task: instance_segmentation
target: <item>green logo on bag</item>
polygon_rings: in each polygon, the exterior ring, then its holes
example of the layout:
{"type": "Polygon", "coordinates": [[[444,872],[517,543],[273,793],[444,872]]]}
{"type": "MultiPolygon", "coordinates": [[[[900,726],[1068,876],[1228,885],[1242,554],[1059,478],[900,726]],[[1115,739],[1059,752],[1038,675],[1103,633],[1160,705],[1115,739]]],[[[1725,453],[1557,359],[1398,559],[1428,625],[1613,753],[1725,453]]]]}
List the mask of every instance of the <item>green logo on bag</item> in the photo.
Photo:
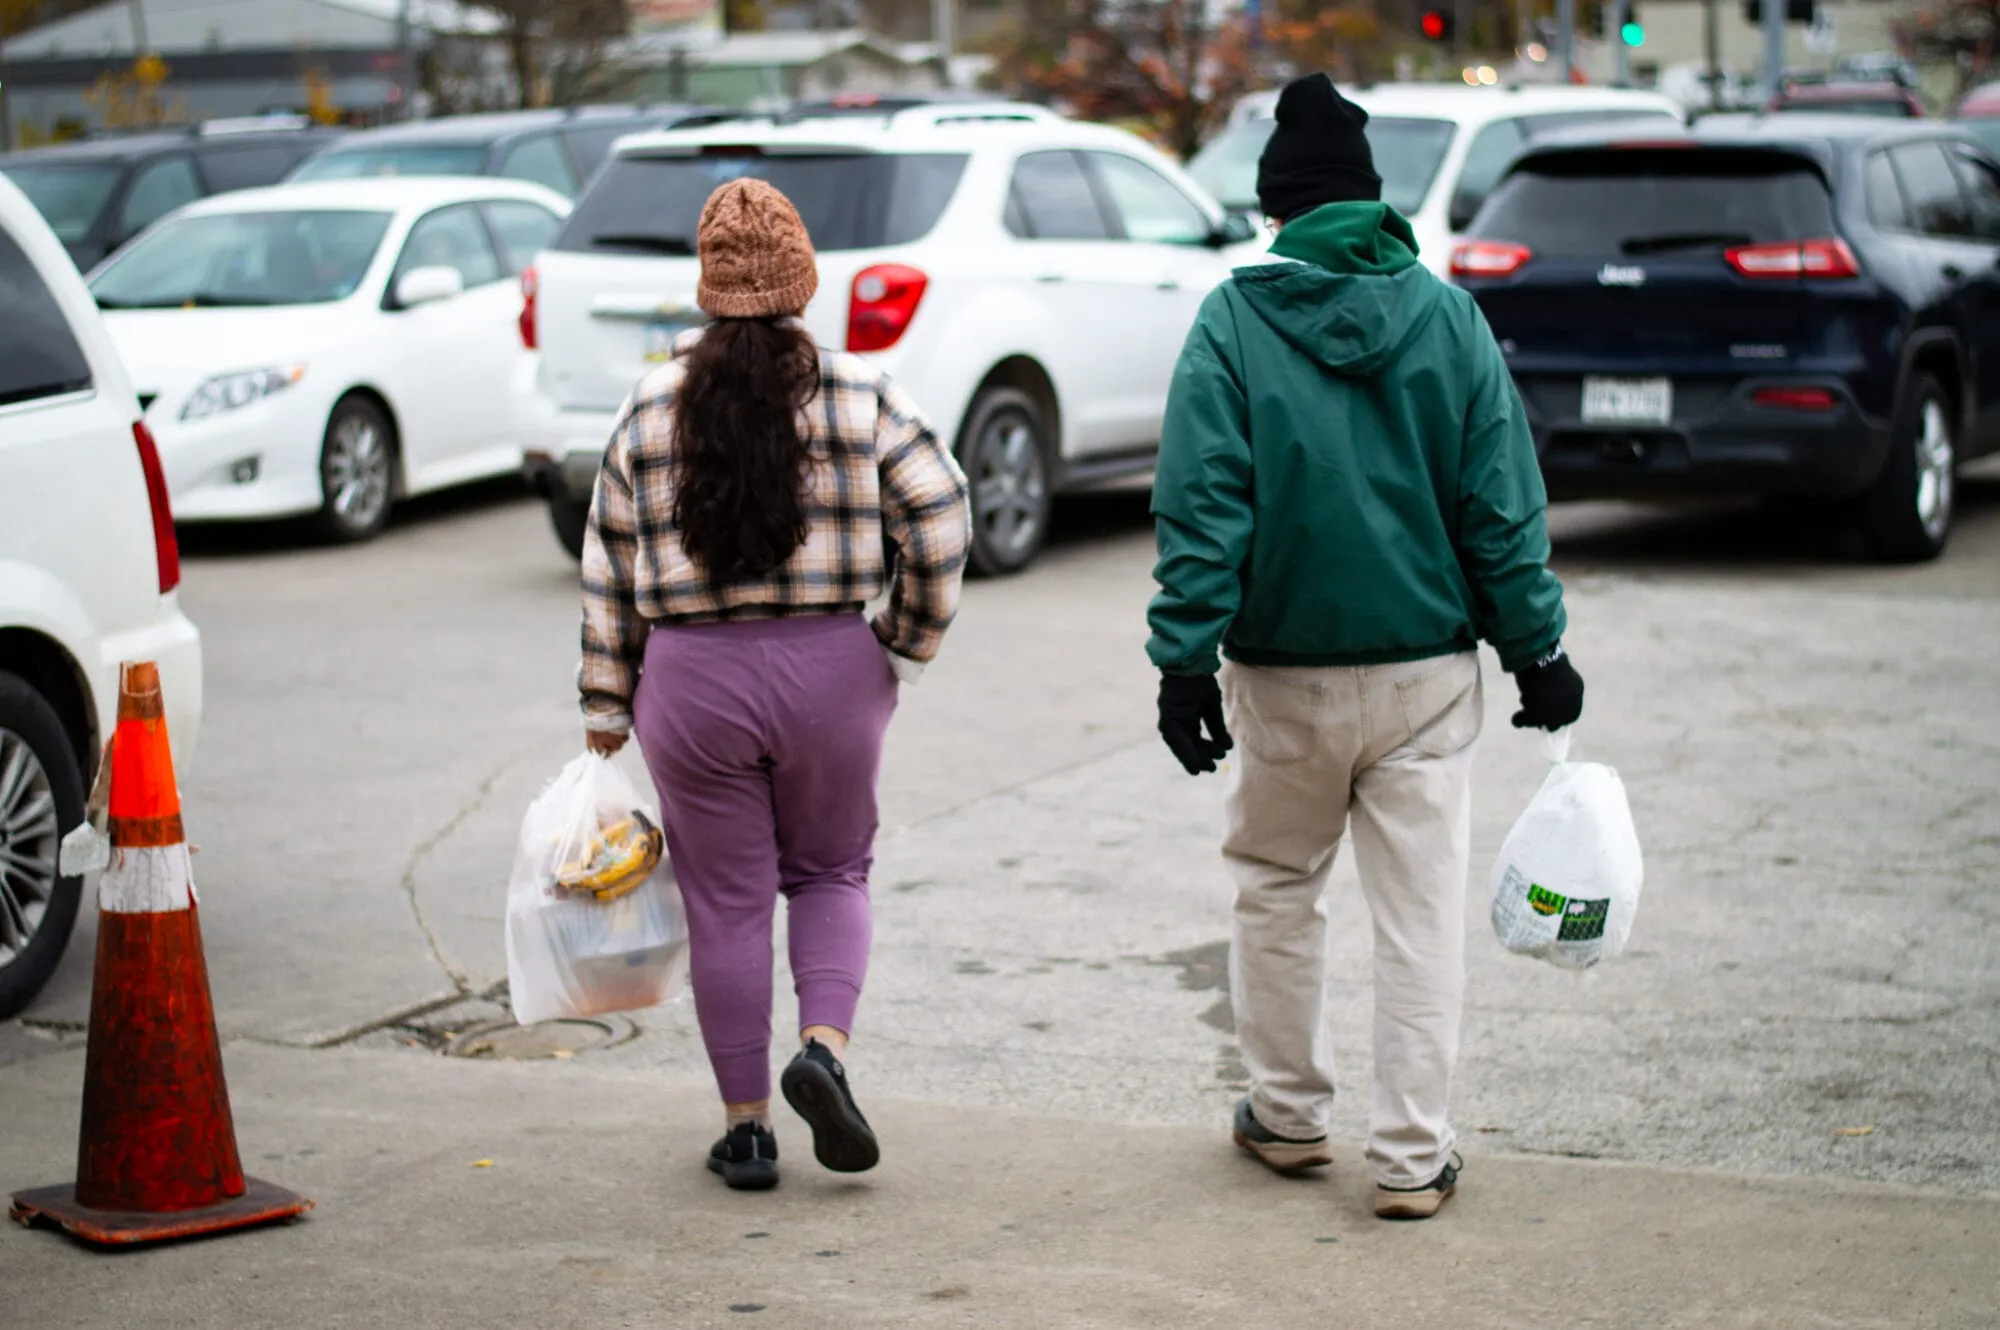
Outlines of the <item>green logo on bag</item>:
{"type": "Polygon", "coordinates": [[[1553,916],[1562,912],[1567,904],[1567,898],[1531,883],[1527,898],[1529,904],[1535,913],[1544,917],[1553,916]]]}

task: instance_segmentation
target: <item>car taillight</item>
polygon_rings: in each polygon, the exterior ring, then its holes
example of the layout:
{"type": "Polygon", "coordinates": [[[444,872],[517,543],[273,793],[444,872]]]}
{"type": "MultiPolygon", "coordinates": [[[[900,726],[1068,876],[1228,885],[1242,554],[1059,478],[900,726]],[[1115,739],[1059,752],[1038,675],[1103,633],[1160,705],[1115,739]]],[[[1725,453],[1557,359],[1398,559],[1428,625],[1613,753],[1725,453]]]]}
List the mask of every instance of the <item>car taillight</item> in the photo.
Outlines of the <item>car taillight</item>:
{"type": "Polygon", "coordinates": [[[1831,410],[1838,404],[1834,395],[1829,389],[1812,387],[1776,387],[1755,390],[1753,400],[1755,405],[1785,409],[1810,411],[1831,410]]]}
{"type": "Polygon", "coordinates": [[[538,292],[538,277],[535,269],[531,265],[521,273],[521,289],[523,304],[518,321],[520,337],[525,350],[538,350],[537,302],[538,292]]]}
{"type": "Polygon", "coordinates": [[[168,491],[155,440],[143,421],[136,421],[132,427],[147,488],[155,540],[159,591],[163,596],[176,588],[180,580],[180,562],[168,491]]]}
{"type": "Polygon", "coordinates": [[[1733,247],[1725,251],[1726,261],[1742,276],[1753,279],[1786,278],[1836,279],[1859,277],[1860,271],[1855,255],[1844,241],[1836,238],[1823,238],[1803,241],[1733,247]]]}
{"type": "Polygon", "coordinates": [[[922,271],[904,265],[886,264],[869,267],[858,274],[853,281],[846,348],[854,353],[885,350],[894,346],[907,330],[927,289],[928,278],[922,271]]]}
{"type": "Polygon", "coordinates": [[[1460,243],[1453,251],[1450,263],[1450,274],[1457,277],[1505,277],[1513,274],[1529,261],[1533,251],[1519,244],[1480,241],[1460,243]]]}

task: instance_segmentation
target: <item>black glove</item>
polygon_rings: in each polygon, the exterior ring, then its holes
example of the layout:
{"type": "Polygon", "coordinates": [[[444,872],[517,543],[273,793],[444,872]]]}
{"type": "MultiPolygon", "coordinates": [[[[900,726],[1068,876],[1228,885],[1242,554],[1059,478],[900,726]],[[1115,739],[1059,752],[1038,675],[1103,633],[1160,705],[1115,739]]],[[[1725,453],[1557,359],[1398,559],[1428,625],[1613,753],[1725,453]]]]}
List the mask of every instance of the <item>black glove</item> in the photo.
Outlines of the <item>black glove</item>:
{"type": "Polygon", "coordinates": [[[1550,655],[1515,674],[1521,698],[1521,708],[1512,718],[1513,727],[1525,729],[1559,730],[1575,723],[1582,713],[1585,685],[1559,644],[1550,655]]]}
{"type": "Polygon", "coordinates": [[[1214,674],[1186,675],[1163,674],[1158,702],[1160,734],[1189,774],[1195,775],[1216,771],[1218,760],[1231,750],[1233,743],[1225,724],[1221,690],[1214,674]],[[1207,727],[1208,737],[1202,737],[1203,724],[1207,727]]]}

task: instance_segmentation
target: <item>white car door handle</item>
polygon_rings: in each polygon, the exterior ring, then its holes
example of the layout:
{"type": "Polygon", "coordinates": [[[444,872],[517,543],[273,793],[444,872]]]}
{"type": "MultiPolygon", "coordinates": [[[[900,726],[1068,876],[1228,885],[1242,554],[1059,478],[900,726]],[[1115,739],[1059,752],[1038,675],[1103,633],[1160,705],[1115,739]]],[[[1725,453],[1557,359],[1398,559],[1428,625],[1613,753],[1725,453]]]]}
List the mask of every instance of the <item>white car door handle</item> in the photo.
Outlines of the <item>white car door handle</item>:
{"type": "Polygon", "coordinates": [[[1046,284],[1054,284],[1063,282],[1065,279],[1064,275],[1058,273],[1054,274],[1045,274],[1038,275],[1037,281],[1046,284]]]}
{"type": "Polygon", "coordinates": [[[1156,284],[1156,289],[1165,292],[1179,291],[1181,284],[1176,277],[1168,276],[1160,279],[1156,284]]]}

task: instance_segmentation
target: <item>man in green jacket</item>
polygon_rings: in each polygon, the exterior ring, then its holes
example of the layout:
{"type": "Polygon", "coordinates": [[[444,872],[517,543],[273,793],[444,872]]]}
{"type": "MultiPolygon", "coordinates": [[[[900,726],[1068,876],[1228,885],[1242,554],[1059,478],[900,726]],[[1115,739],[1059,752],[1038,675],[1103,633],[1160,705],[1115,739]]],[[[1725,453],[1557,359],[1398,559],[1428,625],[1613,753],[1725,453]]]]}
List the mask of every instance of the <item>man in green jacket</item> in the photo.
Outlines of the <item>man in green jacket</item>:
{"type": "Polygon", "coordinates": [[[1516,727],[1562,729],[1580,716],[1584,685],[1560,647],[1565,621],[1560,584],[1546,566],[1545,494],[1531,437],[1502,355],[1472,299],[1419,267],[1411,228],[1381,197],[1360,111],[1319,74],[1285,88],[1259,172],[1260,205],[1280,228],[1274,263],[1240,269],[1208,299],[1185,346],[1170,394],[1153,506],[1159,551],[1148,654],[1161,672],[1160,732],[1190,773],[1214,771],[1238,732],[1244,748],[1228,782],[1225,858],[1236,885],[1231,977],[1240,1046],[1254,1086],[1235,1114],[1235,1141],[1281,1173],[1332,1162],[1325,1137],[1334,1091],[1324,1000],[1325,883],[1348,823],[1374,928],[1375,1085],[1367,1152],[1384,1218],[1431,1216],[1458,1181],[1447,1108],[1462,1015],[1472,753],[1484,719],[1477,641],[1491,642],[1522,693],[1516,727]]]}

